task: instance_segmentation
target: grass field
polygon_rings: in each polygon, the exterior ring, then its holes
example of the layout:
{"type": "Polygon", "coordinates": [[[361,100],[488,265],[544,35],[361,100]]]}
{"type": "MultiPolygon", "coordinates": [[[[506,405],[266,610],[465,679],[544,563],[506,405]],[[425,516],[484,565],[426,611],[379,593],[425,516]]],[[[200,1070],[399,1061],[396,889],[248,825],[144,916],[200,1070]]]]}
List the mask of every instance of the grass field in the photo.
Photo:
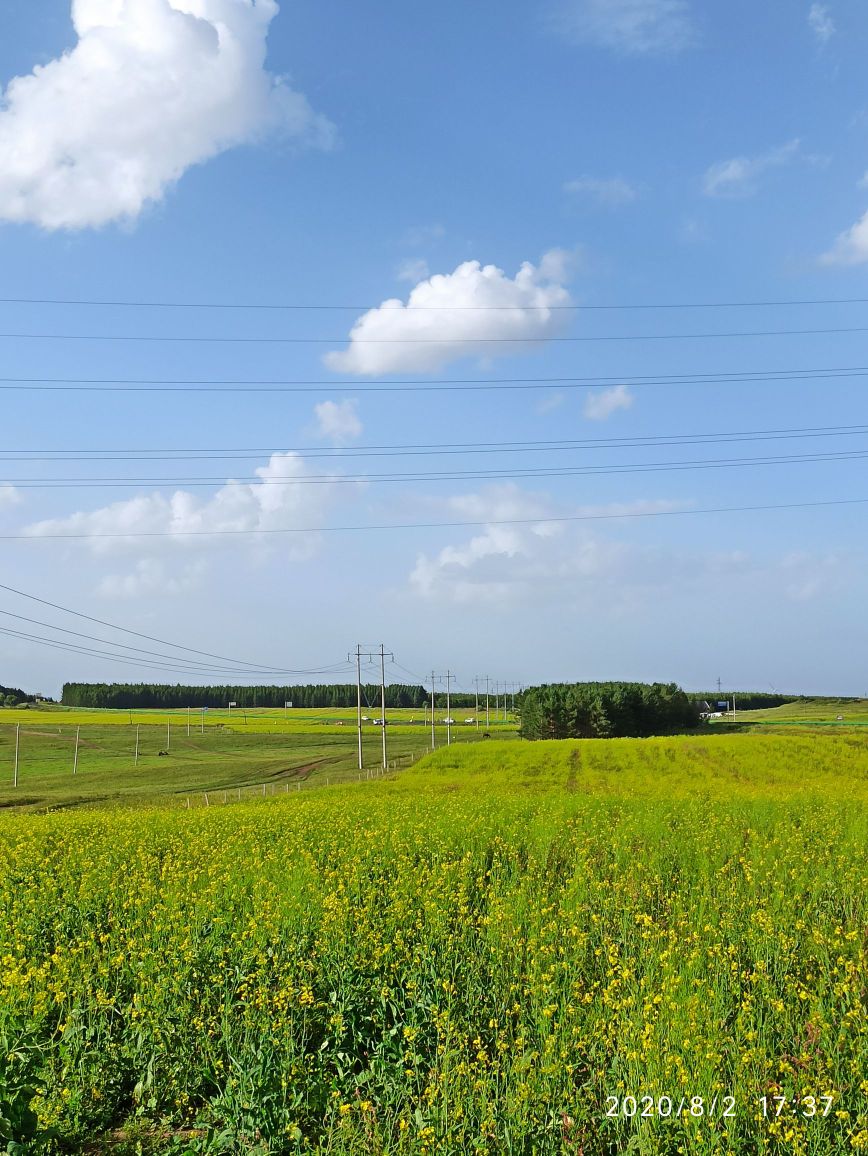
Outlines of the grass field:
{"type": "MultiPolygon", "coordinates": [[[[244,797],[264,788],[269,794],[358,778],[357,719],[354,711],[277,712],[249,713],[246,724],[242,712],[229,723],[226,713],[211,712],[187,724],[186,713],[106,711],[25,710],[0,712],[0,807],[38,808],[152,800],[158,796],[201,805],[207,791],[210,801],[244,797]],[[16,742],[18,746],[18,787],[14,787],[16,742]]],[[[387,761],[404,764],[426,753],[432,741],[430,726],[422,724],[421,712],[397,711],[389,713],[387,761]]],[[[370,718],[363,726],[363,754],[366,773],[382,766],[382,731],[370,718]]],[[[479,740],[484,732],[463,721],[470,715],[453,713],[452,742],[461,743],[479,740]]],[[[510,721],[492,719],[489,732],[512,737],[516,728],[510,721]]],[[[435,744],[446,744],[445,712],[436,712],[435,744]]]]}
{"type": "Polygon", "coordinates": [[[812,726],[857,727],[868,726],[868,699],[852,700],[840,700],[828,699],[812,700],[808,699],[772,708],[749,711],[737,711],[737,720],[741,725],[774,726],[812,726]]]}
{"type": "MultiPolygon", "coordinates": [[[[91,1152],[395,1154],[553,1154],[800,1153],[829,1156],[868,1149],[868,743],[860,735],[819,733],[522,744],[493,742],[442,749],[397,776],[223,807],[138,807],[0,816],[0,861],[6,865],[0,898],[0,1118],[35,1126],[23,1109],[31,1100],[48,1147],[91,1152]]],[[[17,1151],[38,1151],[35,1138],[17,1151]]]]}

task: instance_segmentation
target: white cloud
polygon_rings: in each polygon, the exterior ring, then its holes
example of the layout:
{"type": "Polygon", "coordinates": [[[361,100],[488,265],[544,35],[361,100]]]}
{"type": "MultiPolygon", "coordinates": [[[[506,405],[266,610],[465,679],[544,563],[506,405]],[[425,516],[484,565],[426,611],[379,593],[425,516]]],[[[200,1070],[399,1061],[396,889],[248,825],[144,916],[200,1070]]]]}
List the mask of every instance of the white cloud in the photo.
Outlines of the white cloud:
{"type": "Polygon", "coordinates": [[[868,262],[868,211],[851,228],[840,234],[832,248],[821,257],[821,263],[829,265],[854,265],[868,262]]]}
{"type": "MultiPolygon", "coordinates": [[[[227,531],[250,531],[320,525],[340,483],[306,483],[307,467],[296,453],[274,453],[267,465],[256,469],[259,481],[251,483],[227,483],[207,498],[180,489],[169,496],[156,492],[117,502],[92,511],[81,511],[67,517],[32,523],[25,532],[34,537],[59,534],[80,535],[95,552],[104,553],[120,550],[154,553],[155,539],[126,538],[122,535],[151,534],[165,535],[164,543],[183,545],[190,549],[214,546],[215,538],[183,535],[227,531]],[[121,537],[98,537],[107,534],[121,537]]],[[[319,543],[316,534],[293,534],[277,539],[292,558],[303,559],[311,557],[319,543]]],[[[236,547],[239,539],[229,539],[236,547]]]]}
{"type": "Polygon", "coordinates": [[[154,558],[144,558],[139,561],[131,573],[106,575],[99,583],[96,591],[99,596],[112,599],[133,599],[150,596],[175,596],[193,591],[201,587],[205,568],[201,561],[184,567],[179,575],[174,576],[168,571],[164,562],[154,558]]]}
{"type": "Polygon", "coordinates": [[[800,153],[800,141],[796,139],[755,157],[740,156],[716,163],[708,168],[705,174],[703,184],[705,194],[712,197],[725,197],[736,198],[750,196],[757,191],[759,179],[769,169],[781,167],[793,161],[800,153]]]}
{"type": "Polygon", "coordinates": [[[617,596],[607,585],[617,579],[625,586],[666,580],[667,566],[626,545],[599,537],[591,527],[578,523],[561,523],[554,520],[561,512],[588,518],[664,512],[685,508],[685,503],[650,499],[627,503],[577,507],[562,512],[544,495],[527,493],[511,482],[447,500],[449,516],[486,523],[465,542],[444,546],[436,555],[419,554],[409,580],[412,592],[427,599],[464,604],[482,602],[505,605],[524,600],[539,600],[541,592],[571,599],[591,599],[604,596],[608,604],[617,596]],[[497,524],[521,519],[523,524],[497,524]]]}
{"type": "Polygon", "coordinates": [[[545,255],[538,267],[526,261],[512,280],[497,266],[467,260],[448,275],[436,274],[413,287],[406,304],[398,299],[387,300],[358,319],[352,329],[347,350],[325,354],[325,365],[338,372],[372,376],[397,372],[423,373],[436,370],[450,362],[473,355],[487,358],[520,352],[559,333],[569,315],[556,309],[571,302],[564,284],[568,257],[558,250],[545,255]]]}
{"type": "Polygon", "coordinates": [[[629,409],[633,404],[634,396],[626,385],[620,384],[599,390],[591,391],[586,397],[583,409],[584,416],[591,420],[600,421],[605,420],[617,411],[629,409]]]}
{"type": "Polygon", "coordinates": [[[20,504],[23,500],[20,492],[12,484],[0,484],[0,509],[7,508],[20,504]]]}
{"type": "Polygon", "coordinates": [[[676,53],[690,46],[697,38],[690,6],[685,0],[558,0],[551,15],[554,29],[573,42],[594,44],[628,55],[651,55],[676,53]]]}
{"type": "Polygon", "coordinates": [[[414,284],[429,277],[430,271],[427,260],[420,258],[418,259],[408,259],[400,263],[396,271],[396,275],[399,280],[414,284]]]}
{"type": "Polygon", "coordinates": [[[344,444],[360,436],[363,431],[363,427],[357,412],[357,400],[349,399],[341,402],[327,401],[317,404],[315,408],[319,435],[338,445],[344,444]]]}
{"type": "Polygon", "coordinates": [[[822,44],[826,44],[834,34],[836,30],[830,10],[827,6],[819,3],[812,3],[808,13],[808,22],[811,30],[822,44]]]}
{"type": "Polygon", "coordinates": [[[72,0],[72,18],[79,42],[61,57],[11,81],[0,101],[0,220],[35,223],[47,229],[76,229],[135,219],[148,203],[158,202],[187,169],[230,148],[274,131],[314,144],[329,145],[333,129],[326,119],[314,113],[305,97],[264,69],[267,31],[279,8],[275,0],[72,0]]]}
{"type": "Polygon", "coordinates": [[[638,198],[638,190],[624,179],[619,177],[611,178],[597,178],[585,175],[567,182],[563,186],[565,192],[580,196],[587,196],[600,204],[612,207],[629,204],[638,198]]]}

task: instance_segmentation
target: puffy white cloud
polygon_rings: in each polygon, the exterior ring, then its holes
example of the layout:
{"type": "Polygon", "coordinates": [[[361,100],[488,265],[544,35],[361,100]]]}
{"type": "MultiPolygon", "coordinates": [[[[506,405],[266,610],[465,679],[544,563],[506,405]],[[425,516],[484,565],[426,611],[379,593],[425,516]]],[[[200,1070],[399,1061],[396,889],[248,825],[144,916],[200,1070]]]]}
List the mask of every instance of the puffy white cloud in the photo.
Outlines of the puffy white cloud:
{"type": "Polygon", "coordinates": [[[634,396],[626,385],[620,384],[615,386],[589,392],[585,400],[583,410],[584,416],[591,420],[600,421],[605,420],[617,411],[628,409],[633,405],[634,396]]]}
{"type": "Polygon", "coordinates": [[[683,502],[653,499],[561,510],[545,495],[530,493],[511,483],[448,499],[446,505],[450,516],[484,524],[464,542],[445,546],[435,555],[420,554],[410,575],[410,589],[421,598],[457,603],[487,602],[504,605],[525,600],[539,600],[542,592],[567,598],[593,598],[604,594],[608,603],[614,597],[606,585],[617,578],[624,586],[648,581],[652,568],[661,581],[666,572],[666,565],[652,565],[648,557],[639,562],[637,550],[599,536],[588,525],[553,521],[562,513],[590,518],[664,512],[686,508],[683,502]]]}
{"type": "Polygon", "coordinates": [[[467,356],[493,357],[518,352],[558,334],[569,314],[556,308],[570,303],[570,296],[564,285],[568,260],[566,253],[554,251],[545,255],[538,267],[526,261],[513,279],[496,266],[468,260],[449,274],[436,274],[414,286],[406,303],[397,299],[387,300],[358,319],[352,328],[347,350],[325,354],[325,364],[334,371],[372,376],[397,372],[429,372],[467,356]]]}
{"type": "Polygon", "coordinates": [[[821,257],[821,262],[828,265],[854,265],[868,262],[868,211],[851,228],[840,234],[832,248],[821,257]]]}
{"type": "Polygon", "coordinates": [[[808,25],[821,44],[826,44],[834,34],[836,29],[829,7],[819,3],[812,3],[808,13],[808,25]]]}
{"type": "Polygon", "coordinates": [[[622,178],[598,178],[586,175],[566,182],[563,187],[565,192],[579,196],[585,196],[600,204],[612,207],[628,204],[637,199],[639,190],[622,178]]]}
{"type": "MultiPolygon", "coordinates": [[[[304,461],[295,453],[276,453],[264,467],[256,468],[257,482],[228,482],[207,498],[180,489],[169,496],[156,492],[120,501],[95,510],[77,512],[67,517],[36,522],[25,529],[33,538],[49,535],[81,535],[95,552],[106,553],[120,549],[153,552],[155,541],[148,538],[126,538],[122,535],[165,534],[164,543],[183,545],[190,549],[213,546],[215,539],[184,535],[226,531],[249,531],[312,526],[322,522],[340,483],[306,483],[307,469],[304,461]],[[122,537],[99,537],[108,534],[122,537]]],[[[319,542],[316,534],[291,535],[279,539],[282,549],[296,559],[311,557],[319,542]]]]}
{"type": "Polygon", "coordinates": [[[676,53],[690,46],[697,38],[690,5],[684,0],[558,0],[552,11],[552,22],[556,30],[573,42],[594,44],[628,55],[651,55],[676,53]]]}
{"type": "Polygon", "coordinates": [[[160,200],[185,171],[231,147],[277,130],[300,140],[327,146],[333,132],[328,120],[314,113],[305,97],[264,69],[267,32],[279,8],[275,0],[73,0],[72,17],[79,42],[64,55],[10,82],[0,102],[0,220],[36,223],[48,229],[98,227],[112,221],[136,219],[146,204],[160,200]]]}
{"type": "Polygon", "coordinates": [[[19,490],[10,484],[0,484],[0,509],[7,508],[20,504],[23,500],[19,490]]]}
{"type": "Polygon", "coordinates": [[[703,184],[705,194],[712,197],[725,197],[736,198],[750,196],[757,191],[759,178],[768,170],[786,165],[795,159],[800,153],[800,141],[796,139],[755,157],[739,156],[713,164],[705,173],[703,184]]]}
{"type": "Polygon", "coordinates": [[[315,406],[315,413],[318,424],[318,434],[338,445],[345,444],[361,435],[363,427],[357,411],[358,402],[352,398],[341,402],[328,400],[315,406]]]}

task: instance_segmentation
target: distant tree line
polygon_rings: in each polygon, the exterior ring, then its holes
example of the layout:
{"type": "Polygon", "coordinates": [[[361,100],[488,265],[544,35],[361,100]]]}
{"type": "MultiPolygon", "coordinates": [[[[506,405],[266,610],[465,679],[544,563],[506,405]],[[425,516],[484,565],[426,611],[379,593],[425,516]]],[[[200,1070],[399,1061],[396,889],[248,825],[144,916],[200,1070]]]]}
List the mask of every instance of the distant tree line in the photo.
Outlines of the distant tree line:
{"type": "Polygon", "coordinates": [[[521,736],[528,739],[588,738],[593,737],[640,737],[681,732],[694,729],[699,725],[699,707],[677,684],[617,682],[588,682],[571,684],[552,684],[526,689],[521,695],[521,736]]]}
{"type": "Polygon", "coordinates": [[[0,706],[15,706],[27,702],[33,701],[33,696],[27,694],[19,688],[7,687],[0,685],[0,706]]]}
{"type": "Polygon", "coordinates": [[[734,692],[736,699],[736,708],[744,710],[763,709],[771,708],[815,697],[802,695],[790,695],[773,692],[716,691],[692,693],[690,697],[698,704],[700,709],[704,711],[704,702],[714,707],[717,702],[730,701],[734,692]]]}
{"type": "MultiPolygon", "coordinates": [[[[356,684],[322,684],[287,686],[189,686],[181,685],[64,683],[61,703],[66,706],[117,709],[227,708],[229,702],[237,703],[239,707],[284,707],[285,702],[292,702],[294,708],[355,708],[357,701],[356,684]]],[[[388,708],[422,708],[424,703],[430,700],[430,693],[422,686],[391,684],[386,686],[386,704],[388,708]]],[[[374,710],[380,703],[380,689],[378,685],[362,685],[362,699],[364,708],[374,710]]],[[[453,695],[452,704],[460,707],[461,701],[453,695]]],[[[438,709],[444,700],[438,694],[438,709]]]]}

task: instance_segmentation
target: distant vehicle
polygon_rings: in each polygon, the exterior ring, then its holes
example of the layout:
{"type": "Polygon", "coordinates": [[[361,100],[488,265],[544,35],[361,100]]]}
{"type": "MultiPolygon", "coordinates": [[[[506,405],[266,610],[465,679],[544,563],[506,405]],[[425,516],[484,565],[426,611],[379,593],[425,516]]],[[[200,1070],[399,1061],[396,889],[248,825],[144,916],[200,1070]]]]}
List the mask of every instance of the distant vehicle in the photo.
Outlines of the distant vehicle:
{"type": "Polygon", "coordinates": [[[362,715],[361,717],[362,721],[370,721],[369,718],[370,717],[366,715],[362,715]]]}
{"type": "Polygon", "coordinates": [[[448,717],[443,719],[443,723],[446,724],[454,724],[455,720],[450,717],[448,717]]]}
{"type": "Polygon", "coordinates": [[[466,725],[467,724],[471,724],[470,725],[474,724],[476,720],[473,718],[468,717],[464,720],[466,725]]]}

